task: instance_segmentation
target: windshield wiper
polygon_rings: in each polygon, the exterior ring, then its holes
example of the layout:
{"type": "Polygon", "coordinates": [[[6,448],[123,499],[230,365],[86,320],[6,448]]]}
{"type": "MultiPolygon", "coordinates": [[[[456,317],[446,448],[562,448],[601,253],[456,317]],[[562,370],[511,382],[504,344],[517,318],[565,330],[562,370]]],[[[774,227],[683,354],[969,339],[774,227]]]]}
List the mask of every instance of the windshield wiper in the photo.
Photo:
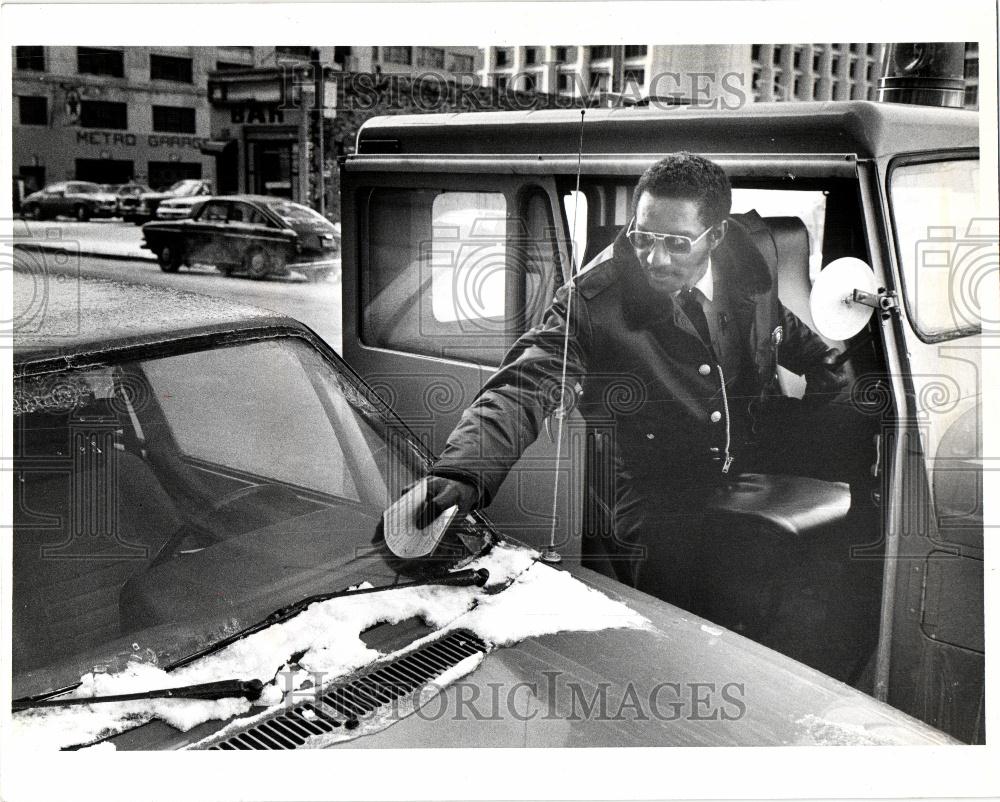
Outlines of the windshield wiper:
{"type": "Polygon", "coordinates": [[[432,578],[398,583],[393,585],[352,590],[345,590],[312,595],[286,606],[277,609],[263,619],[165,667],[165,671],[172,671],[269,627],[289,620],[312,604],[342,597],[353,596],[410,588],[434,585],[453,586],[475,586],[483,587],[489,579],[489,572],[485,569],[467,569],[432,578]]]}
{"type": "MultiPolygon", "coordinates": [[[[432,585],[455,586],[485,586],[490,574],[486,569],[466,569],[435,577],[419,580],[398,583],[393,585],[352,590],[344,590],[312,595],[273,611],[263,619],[164,667],[165,672],[173,671],[271,626],[287,621],[312,604],[337,598],[432,585]]],[[[47,706],[50,700],[57,704],[93,704],[94,698],[78,700],[74,698],[65,700],[52,700],[81,686],[81,682],[77,682],[54,690],[13,700],[11,708],[15,711],[34,707],[47,706]]],[[[168,691],[175,691],[174,695],[180,697],[176,689],[162,689],[148,693],[162,696],[168,691]]],[[[145,695],[124,694],[132,698],[153,698],[145,695]]],[[[243,693],[228,693],[218,698],[243,695],[243,693]]],[[[182,697],[183,698],[213,698],[201,696],[182,697]]],[[[125,701],[116,698],[101,701],[125,701]]],[[[189,686],[196,689],[207,686],[189,686]]],[[[206,683],[208,687],[219,683],[206,683]]],[[[241,682],[236,680],[224,682],[241,682]]]]}
{"type": "Polygon", "coordinates": [[[29,698],[18,699],[12,702],[12,712],[35,708],[81,705],[142,700],[158,698],[175,698],[209,700],[219,700],[227,698],[243,697],[249,701],[255,701],[260,698],[264,685],[262,681],[255,679],[247,681],[234,679],[192,685],[121,694],[89,697],[75,697],[40,700],[29,698]]]}

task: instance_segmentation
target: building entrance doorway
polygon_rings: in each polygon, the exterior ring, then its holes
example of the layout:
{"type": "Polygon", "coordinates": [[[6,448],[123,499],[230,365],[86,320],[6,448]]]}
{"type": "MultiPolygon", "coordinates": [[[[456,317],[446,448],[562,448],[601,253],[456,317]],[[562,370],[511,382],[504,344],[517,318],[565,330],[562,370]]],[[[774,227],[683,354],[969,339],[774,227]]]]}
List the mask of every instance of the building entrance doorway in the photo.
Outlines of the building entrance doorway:
{"type": "Polygon", "coordinates": [[[293,141],[252,141],[249,145],[252,170],[251,175],[251,191],[255,194],[276,196],[293,199],[293,141]]]}

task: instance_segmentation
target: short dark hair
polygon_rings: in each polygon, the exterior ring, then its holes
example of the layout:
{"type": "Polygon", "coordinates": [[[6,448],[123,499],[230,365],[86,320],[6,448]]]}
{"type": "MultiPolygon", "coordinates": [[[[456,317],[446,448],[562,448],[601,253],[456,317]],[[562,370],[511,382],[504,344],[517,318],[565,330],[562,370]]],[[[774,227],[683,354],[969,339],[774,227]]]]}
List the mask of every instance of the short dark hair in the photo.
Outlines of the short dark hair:
{"type": "Polygon", "coordinates": [[[659,197],[689,200],[698,203],[702,222],[707,226],[715,226],[730,215],[732,198],[731,185],[728,177],[719,165],[701,156],[687,152],[678,152],[659,161],[647,169],[640,178],[632,198],[632,215],[634,216],[640,198],[644,192],[659,197]]]}

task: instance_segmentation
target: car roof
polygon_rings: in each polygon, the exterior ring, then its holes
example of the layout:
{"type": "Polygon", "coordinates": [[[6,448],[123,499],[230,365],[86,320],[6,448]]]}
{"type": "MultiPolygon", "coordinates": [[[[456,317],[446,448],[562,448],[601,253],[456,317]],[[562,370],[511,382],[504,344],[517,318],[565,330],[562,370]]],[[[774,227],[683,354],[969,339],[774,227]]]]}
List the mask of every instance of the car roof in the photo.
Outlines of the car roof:
{"type": "Polygon", "coordinates": [[[68,357],[104,351],[123,346],[154,344],[200,334],[269,328],[281,329],[295,328],[307,333],[307,328],[293,319],[264,309],[185,291],[100,279],[64,277],[17,270],[13,272],[14,302],[17,323],[14,335],[14,358],[17,365],[57,357],[68,357]]]}
{"type": "MultiPolygon", "coordinates": [[[[896,153],[978,146],[978,113],[968,110],[861,101],[749,103],[738,109],[714,109],[701,106],[653,106],[587,110],[584,120],[584,154],[621,153],[624,143],[632,153],[659,153],[685,149],[718,154],[853,154],[867,159],[896,153]]],[[[581,117],[579,109],[502,112],[463,112],[447,114],[386,116],[369,119],[358,133],[357,154],[441,154],[452,153],[505,154],[577,153],[580,141],[581,117]]]]}

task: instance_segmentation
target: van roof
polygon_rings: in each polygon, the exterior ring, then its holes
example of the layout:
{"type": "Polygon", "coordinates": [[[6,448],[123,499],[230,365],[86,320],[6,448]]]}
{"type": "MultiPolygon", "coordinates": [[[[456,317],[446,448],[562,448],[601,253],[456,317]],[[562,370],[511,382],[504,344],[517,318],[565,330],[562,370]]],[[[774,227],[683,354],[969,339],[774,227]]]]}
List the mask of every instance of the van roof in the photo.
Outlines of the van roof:
{"type": "MultiPolygon", "coordinates": [[[[707,154],[852,154],[864,159],[906,152],[978,147],[978,112],[967,110],[860,101],[833,102],[750,103],[738,109],[713,109],[695,106],[630,107],[586,110],[583,152],[587,154],[620,153],[626,145],[629,153],[661,153],[685,149],[707,154]]],[[[358,154],[576,154],[580,139],[580,109],[503,112],[470,112],[375,117],[365,123],[358,134],[358,154]]]]}

